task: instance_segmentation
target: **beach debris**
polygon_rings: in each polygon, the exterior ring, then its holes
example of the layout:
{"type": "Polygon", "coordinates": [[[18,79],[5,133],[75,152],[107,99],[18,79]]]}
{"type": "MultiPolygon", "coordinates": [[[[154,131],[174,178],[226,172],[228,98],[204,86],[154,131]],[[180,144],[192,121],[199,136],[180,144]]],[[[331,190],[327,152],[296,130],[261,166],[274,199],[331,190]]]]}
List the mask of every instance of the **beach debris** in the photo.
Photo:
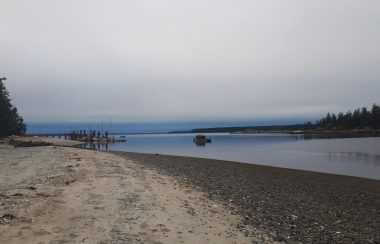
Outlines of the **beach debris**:
{"type": "Polygon", "coordinates": [[[67,165],[69,166],[66,166],[66,170],[70,172],[73,172],[76,171],[72,168],[75,166],[71,165],[67,165]]]}
{"type": "Polygon", "coordinates": [[[68,185],[75,182],[77,180],[74,179],[70,179],[72,180],[67,180],[66,179],[65,184],[68,185]]]}
{"type": "Polygon", "coordinates": [[[197,215],[196,214],[195,209],[189,206],[187,209],[187,213],[193,216],[197,215]]]}
{"type": "Polygon", "coordinates": [[[10,144],[14,146],[15,147],[33,147],[46,146],[50,146],[54,144],[46,142],[40,141],[34,141],[30,140],[27,142],[21,141],[17,141],[13,140],[10,144]]]}
{"type": "Polygon", "coordinates": [[[33,186],[30,186],[26,189],[32,190],[36,190],[37,188],[33,186]]]}
{"type": "Polygon", "coordinates": [[[9,223],[14,219],[17,217],[11,214],[5,214],[1,216],[0,219],[0,224],[5,224],[9,223]]]}
{"type": "Polygon", "coordinates": [[[39,196],[44,197],[49,197],[50,195],[46,193],[40,192],[35,195],[39,196]]]}
{"type": "Polygon", "coordinates": [[[47,178],[46,179],[50,180],[51,179],[57,178],[59,175],[49,175],[45,177],[47,178]]]}
{"type": "Polygon", "coordinates": [[[23,194],[21,193],[15,193],[13,194],[11,195],[16,197],[19,196],[23,196],[23,194]]]}

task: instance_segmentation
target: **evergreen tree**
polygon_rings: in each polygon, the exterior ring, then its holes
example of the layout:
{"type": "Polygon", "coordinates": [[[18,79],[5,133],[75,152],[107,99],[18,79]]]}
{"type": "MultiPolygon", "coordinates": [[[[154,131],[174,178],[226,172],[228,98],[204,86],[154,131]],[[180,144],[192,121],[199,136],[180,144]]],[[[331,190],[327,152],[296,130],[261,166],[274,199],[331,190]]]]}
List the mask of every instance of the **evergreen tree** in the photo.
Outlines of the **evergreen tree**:
{"type": "Polygon", "coordinates": [[[332,123],[331,121],[332,126],[330,127],[335,128],[337,127],[337,118],[335,114],[334,113],[331,115],[331,119],[332,123]]]}
{"type": "Polygon", "coordinates": [[[9,98],[9,94],[4,85],[3,80],[6,80],[6,78],[0,78],[0,137],[12,135],[20,135],[26,133],[26,126],[21,116],[19,116],[17,109],[11,103],[11,99],[9,98]]]}
{"type": "Polygon", "coordinates": [[[379,128],[380,130],[380,106],[375,104],[374,104],[371,111],[371,113],[372,117],[371,115],[372,120],[371,118],[371,123],[373,128],[378,130],[379,128]]]}
{"type": "Polygon", "coordinates": [[[315,128],[324,129],[331,130],[329,129],[338,130],[366,129],[379,130],[380,128],[380,105],[373,104],[371,111],[365,107],[356,109],[352,113],[350,110],[345,113],[339,113],[337,117],[334,113],[327,113],[326,117],[317,120],[315,126],[305,123],[303,129],[308,130],[315,128]]]}

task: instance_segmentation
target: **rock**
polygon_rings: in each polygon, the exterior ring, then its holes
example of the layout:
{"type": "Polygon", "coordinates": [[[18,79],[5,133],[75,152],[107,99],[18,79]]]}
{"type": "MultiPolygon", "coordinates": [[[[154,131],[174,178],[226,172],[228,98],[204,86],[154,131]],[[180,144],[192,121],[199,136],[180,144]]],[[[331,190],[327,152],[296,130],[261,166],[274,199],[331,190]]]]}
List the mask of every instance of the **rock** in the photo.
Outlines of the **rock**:
{"type": "Polygon", "coordinates": [[[4,215],[0,217],[0,224],[5,224],[10,222],[17,217],[11,214],[4,214],[4,215]]]}

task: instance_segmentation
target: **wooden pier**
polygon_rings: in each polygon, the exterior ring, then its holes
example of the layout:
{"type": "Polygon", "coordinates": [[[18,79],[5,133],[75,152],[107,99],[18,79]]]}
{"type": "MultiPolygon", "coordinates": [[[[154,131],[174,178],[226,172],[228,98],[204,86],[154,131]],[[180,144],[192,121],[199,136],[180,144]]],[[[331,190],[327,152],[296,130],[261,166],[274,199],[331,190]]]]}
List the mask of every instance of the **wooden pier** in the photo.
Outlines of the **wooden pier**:
{"type": "Polygon", "coordinates": [[[103,135],[101,132],[94,130],[90,130],[88,131],[84,130],[81,130],[77,131],[73,131],[69,133],[57,133],[35,134],[29,134],[29,136],[36,136],[54,138],[69,140],[87,142],[121,142],[126,141],[125,137],[124,136],[120,136],[120,138],[116,138],[116,137],[111,135],[107,132],[106,131],[103,135]]]}

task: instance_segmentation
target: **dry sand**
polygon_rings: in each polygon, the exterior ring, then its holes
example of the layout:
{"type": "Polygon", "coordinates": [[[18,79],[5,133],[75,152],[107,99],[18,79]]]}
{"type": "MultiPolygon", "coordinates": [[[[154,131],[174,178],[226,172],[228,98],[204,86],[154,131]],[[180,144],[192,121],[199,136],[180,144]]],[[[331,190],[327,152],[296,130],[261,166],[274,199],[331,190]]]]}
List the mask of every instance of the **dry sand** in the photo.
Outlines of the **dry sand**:
{"type": "Polygon", "coordinates": [[[4,143],[0,144],[0,243],[250,243],[254,241],[272,243],[268,235],[249,229],[248,225],[245,230],[237,227],[242,221],[241,217],[232,213],[220,203],[206,198],[205,194],[194,188],[181,185],[172,177],[158,174],[155,170],[145,168],[131,160],[107,153],[68,147],[65,143],[50,141],[64,146],[26,147],[15,148],[4,143]]]}

